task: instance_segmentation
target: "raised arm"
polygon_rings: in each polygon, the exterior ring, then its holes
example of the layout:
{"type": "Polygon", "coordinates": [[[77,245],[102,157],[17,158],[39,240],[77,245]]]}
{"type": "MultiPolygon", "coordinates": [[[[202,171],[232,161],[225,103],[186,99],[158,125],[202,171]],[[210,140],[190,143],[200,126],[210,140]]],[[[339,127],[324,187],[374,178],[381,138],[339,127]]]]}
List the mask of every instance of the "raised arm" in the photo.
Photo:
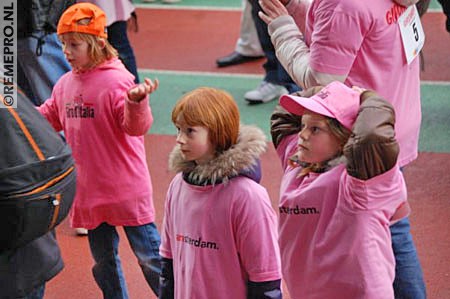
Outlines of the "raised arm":
{"type": "Polygon", "coordinates": [[[304,89],[318,85],[326,85],[333,81],[339,81],[344,82],[347,74],[340,75],[323,73],[315,70],[311,67],[310,62],[311,57],[310,48],[305,42],[303,33],[305,29],[307,11],[310,5],[310,0],[301,1],[299,0],[282,0],[283,2],[276,0],[261,0],[261,6],[263,10],[259,14],[262,19],[268,24],[269,35],[275,48],[277,57],[283,66],[296,83],[304,89]]]}
{"type": "Polygon", "coordinates": [[[127,92],[127,98],[125,102],[124,113],[122,121],[122,126],[127,134],[134,136],[139,136],[145,134],[150,128],[153,122],[153,118],[150,107],[148,103],[148,95],[154,92],[159,87],[159,82],[156,78],[154,82],[148,78],[145,78],[144,83],[139,84],[131,88],[127,92]]]}
{"type": "Polygon", "coordinates": [[[350,175],[359,179],[366,180],[386,172],[396,165],[399,150],[399,146],[395,138],[394,123],[395,125],[395,115],[394,110],[391,104],[372,91],[366,91],[361,94],[361,104],[356,121],[353,127],[353,133],[344,147],[344,154],[347,159],[347,170],[350,175]]]}

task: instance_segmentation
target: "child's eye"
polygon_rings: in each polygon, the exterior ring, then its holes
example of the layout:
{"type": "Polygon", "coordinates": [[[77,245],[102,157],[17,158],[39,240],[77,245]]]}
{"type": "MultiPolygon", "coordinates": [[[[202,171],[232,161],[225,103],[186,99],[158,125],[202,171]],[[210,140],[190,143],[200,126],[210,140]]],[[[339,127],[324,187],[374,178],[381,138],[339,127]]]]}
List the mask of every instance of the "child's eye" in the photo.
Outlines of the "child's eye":
{"type": "Polygon", "coordinates": [[[196,131],[192,128],[187,128],[187,133],[190,134],[196,131]]]}
{"type": "Polygon", "coordinates": [[[312,134],[313,133],[317,133],[321,131],[321,128],[316,126],[315,126],[311,127],[312,134]]]}

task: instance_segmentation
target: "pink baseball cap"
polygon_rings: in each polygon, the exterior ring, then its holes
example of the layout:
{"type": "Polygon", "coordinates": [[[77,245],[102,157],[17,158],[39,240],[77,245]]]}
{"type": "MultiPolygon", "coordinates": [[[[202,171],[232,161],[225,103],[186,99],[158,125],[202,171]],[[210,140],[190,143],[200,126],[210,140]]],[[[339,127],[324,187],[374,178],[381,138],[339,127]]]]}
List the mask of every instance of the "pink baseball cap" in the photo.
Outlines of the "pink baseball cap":
{"type": "Polygon", "coordinates": [[[298,115],[303,115],[304,111],[307,110],[326,116],[337,119],[343,126],[350,130],[351,130],[360,106],[360,93],[348,87],[342,83],[337,81],[334,81],[326,86],[318,93],[309,98],[290,95],[283,95],[279,101],[280,105],[290,113],[298,115]]]}

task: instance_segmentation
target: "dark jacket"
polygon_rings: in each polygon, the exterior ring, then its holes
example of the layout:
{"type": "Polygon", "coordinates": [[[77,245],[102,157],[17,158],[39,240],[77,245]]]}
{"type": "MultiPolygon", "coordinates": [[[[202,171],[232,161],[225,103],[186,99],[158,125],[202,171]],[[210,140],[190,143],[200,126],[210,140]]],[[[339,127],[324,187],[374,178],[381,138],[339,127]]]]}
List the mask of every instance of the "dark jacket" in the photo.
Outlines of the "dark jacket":
{"type": "Polygon", "coordinates": [[[52,33],[56,32],[58,22],[60,17],[65,10],[68,7],[76,2],[75,0],[18,0],[18,16],[17,20],[18,38],[30,37],[35,32],[39,32],[52,33]]]}
{"type": "Polygon", "coordinates": [[[0,299],[14,299],[19,297],[23,297],[34,289],[52,278],[62,270],[64,265],[61,257],[60,250],[56,241],[54,231],[53,231],[13,251],[8,251],[0,253],[0,299]]]}
{"type": "MultiPolygon", "coordinates": [[[[42,285],[60,272],[64,266],[59,247],[56,240],[54,229],[46,234],[16,249],[0,251],[0,299],[11,299],[22,298],[36,288],[42,285]]],[[[20,91],[17,94],[19,104],[29,101],[20,91]]],[[[13,155],[9,155],[11,160],[19,158],[13,155]]],[[[3,70],[0,68],[0,76],[3,76],[3,70]]],[[[2,165],[7,165],[6,161],[2,161],[2,165]]],[[[4,180],[0,184],[4,187],[4,180]]],[[[11,148],[12,151],[17,149],[11,148]]],[[[3,83],[0,84],[3,88],[3,83]]]]}

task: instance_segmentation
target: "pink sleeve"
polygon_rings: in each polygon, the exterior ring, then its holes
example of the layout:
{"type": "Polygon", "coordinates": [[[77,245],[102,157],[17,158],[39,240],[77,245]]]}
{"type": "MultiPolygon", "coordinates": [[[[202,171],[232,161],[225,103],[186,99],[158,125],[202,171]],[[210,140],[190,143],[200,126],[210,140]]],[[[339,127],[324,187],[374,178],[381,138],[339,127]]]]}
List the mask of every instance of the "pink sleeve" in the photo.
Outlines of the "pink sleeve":
{"type": "Polygon", "coordinates": [[[57,105],[55,99],[54,101],[54,96],[52,92],[52,97],[44,102],[41,106],[37,107],[38,111],[45,117],[55,130],[55,131],[59,131],[63,130],[63,126],[62,125],[59,117],[57,105]]]}
{"type": "Polygon", "coordinates": [[[123,126],[126,132],[130,135],[143,135],[150,129],[153,122],[153,118],[149,104],[149,98],[147,95],[146,98],[138,103],[128,100],[128,98],[125,99],[125,115],[124,119],[123,126]]]}
{"type": "Polygon", "coordinates": [[[310,52],[310,64],[311,68],[319,72],[330,74],[341,75],[347,76],[361,47],[366,30],[364,29],[365,25],[363,19],[354,14],[330,9],[321,9],[320,4],[314,15],[314,30],[311,35],[310,52]]]}
{"type": "Polygon", "coordinates": [[[353,209],[366,210],[383,210],[389,220],[393,215],[399,206],[407,200],[407,195],[406,186],[403,175],[397,164],[396,166],[384,173],[369,179],[370,180],[361,180],[353,177],[347,174],[343,176],[341,181],[343,194],[349,195],[345,197],[352,200],[352,205],[353,209]]]}
{"type": "Polygon", "coordinates": [[[291,0],[286,6],[287,9],[289,13],[294,19],[301,32],[303,33],[305,32],[306,16],[309,8],[311,4],[311,0],[291,0]]]}
{"type": "Polygon", "coordinates": [[[111,93],[114,114],[117,120],[126,134],[133,136],[140,136],[146,134],[150,128],[153,122],[153,118],[149,104],[148,95],[145,99],[138,103],[128,100],[125,90],[120,89],[115,92],[111,93]]]}
{"type": "Polygon", "coordinates": [[[171,224],[170,217],[171,217],[170,212],[171,194],[173,180],[168,189],[165,202],[164,213],[163,221],[161,229],[161,236],[160,255],[165,258],[172,259],[171,240],[170,238],[171,234],[171,227],[170,222],[171,224]]]}
{"type": "Polygon", "coordinates": [[[297,148],[298,134],[294,134],[286,137],[282,139],[282,140],[276,149],[278,155],[281,161],[283,170],[284,170],[289,166],[288,161],[288,160],[291,156],[295,154],[296,148],[297,148]]]}
{"type": "Polygon", "coordinates": [[[251,197],[241,201],[242,206],[236,207],[233,219],[235,229],[236,244],[242,265],[248,275],[249,280],[255,282],[261,282],[281,279],[281,271],[278,241],[276,215],[270,204],[270,200],[268,195],[264,188],[258,185],[259,188],[251,189],[251,197]]]}

